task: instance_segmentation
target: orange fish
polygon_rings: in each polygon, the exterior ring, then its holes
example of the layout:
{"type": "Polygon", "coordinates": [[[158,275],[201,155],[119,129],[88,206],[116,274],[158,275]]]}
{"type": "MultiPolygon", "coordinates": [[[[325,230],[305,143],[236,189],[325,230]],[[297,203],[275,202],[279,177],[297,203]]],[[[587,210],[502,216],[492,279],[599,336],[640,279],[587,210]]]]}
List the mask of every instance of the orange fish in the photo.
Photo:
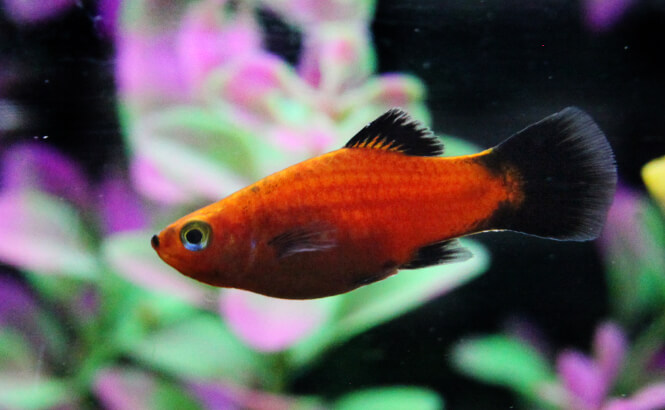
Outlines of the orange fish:
{"type": "Polygon", "coordinates": [[[307,299],[336,295],[384,279],[402,269],[411,269],[468,259],[472,255],[454,238],[490,230],[510,230],[552,239],[582,241],[596,239],[602,227],[616,187],[616,169],[612,151],[603,133],[588,115],[576,108],[567,108],[524,129],[495,147],[473,155],[440,158],[444,146],[432,133],[398,109],[388,111],[357,133],[343,148],[305,161],[269,176],[219,201],[181,218],[151,238],[152,246],[164,261],[185,275],[210,285],[243,289],[278,298],[307,299]]]}

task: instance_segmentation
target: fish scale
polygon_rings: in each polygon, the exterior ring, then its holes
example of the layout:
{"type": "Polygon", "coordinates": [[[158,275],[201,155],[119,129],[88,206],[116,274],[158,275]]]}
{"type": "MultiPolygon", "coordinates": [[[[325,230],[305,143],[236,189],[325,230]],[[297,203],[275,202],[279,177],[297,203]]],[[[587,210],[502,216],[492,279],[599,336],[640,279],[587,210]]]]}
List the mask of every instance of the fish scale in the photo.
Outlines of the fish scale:
{"type": "Polygon", "coordinates": [[[458,244],[456,238],[489,230],[510,230],[560,240],[591,240],[600,232],[616,186],[616,171],[612,151],[603,134],[588,115],[575,108],[567,108],[521,131],[495,147],[477,154],[459,157],[439,157],[443,150],[442,143],[427,130],[401,110],[390,110],[358,132],[342,149],[302,162],[263,179],[221,200],[177,220],[151,239],[152,246],[164,261],[189,277],[216,286],[239,288],[275,297],[297,299],[316,298],[340,294],[388,277],[401,269],[411,269],[464,260],[472,255],[458,244]]]}

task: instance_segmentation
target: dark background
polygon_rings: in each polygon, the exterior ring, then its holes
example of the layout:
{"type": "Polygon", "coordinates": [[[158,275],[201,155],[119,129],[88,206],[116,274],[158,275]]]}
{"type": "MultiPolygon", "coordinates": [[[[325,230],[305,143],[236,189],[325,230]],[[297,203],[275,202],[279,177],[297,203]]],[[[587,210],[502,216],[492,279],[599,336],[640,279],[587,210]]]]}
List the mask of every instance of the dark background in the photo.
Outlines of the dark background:
{"type": "MultiPolygon", "coordinates": [[[[547,0],[525,1],[416,0],[381,0],[378,5],[373,28],[380,72],[404,71],[422,78],[428,86],[428,101],[435,131],[463,137],[484,147],[493,145],[517,130],[568,105],[577,105],[591,114],[606,133],[615,150],[621,181],[642,190],[639,172],[644,162],[665,154],[665,1],[637,1],[614,27],[603,33],[592,33],[583,26],[579,2],[547,0]]],[[[491,269],[478,279],[412,313],[359,336],[332,352],[315,368],[297,377],[293,386],[297,393],[334,396],[356,388],[387,384],[420,384],[440,391],[451,409],[504,408],[517,404],[509,393],[461,377],[449,367],[450,346],[465,337],[500,331],[511,318],[527,319],[539,325],[556,350],[566,346],[587,349],[595,326],[609,314],[603,270],[595,244],[554,242],[508,233],[482,235],[477,238],[489,247],[492,257],[491,269]]],[[[17,141],[48,135],[48,141],[76,157],[94,178],[102,175],[106,164],[126,163],[116,118],[112,41],[96,29],[94,2],[83,2],[64,15],[44,24],[18,27],[0,15],[0,98],[18,103],[28,119],[19,129],[0,136],[0,151],[17,141]]],[[[298,33],[285,26],[273,15],[265,11],[262,16],[270,48],[294,62],[301,47],[298,33]]]]}

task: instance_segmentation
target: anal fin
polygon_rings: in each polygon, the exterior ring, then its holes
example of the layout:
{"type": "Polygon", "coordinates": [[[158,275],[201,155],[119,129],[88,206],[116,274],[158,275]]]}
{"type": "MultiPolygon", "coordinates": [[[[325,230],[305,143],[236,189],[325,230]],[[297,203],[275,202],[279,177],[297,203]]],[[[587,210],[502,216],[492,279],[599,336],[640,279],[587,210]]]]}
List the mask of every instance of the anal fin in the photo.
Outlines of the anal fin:
{"type": "Polygon", "coordinates": [[[414,269],[441,264],[448,263],[465,261],[472,257],[472,253],[468,250],[460,245],[459,240],[454,239],[433,243],[419,248],[415,253],[413,258],[408,262],[399,267],[402,269],[414,269]]]}

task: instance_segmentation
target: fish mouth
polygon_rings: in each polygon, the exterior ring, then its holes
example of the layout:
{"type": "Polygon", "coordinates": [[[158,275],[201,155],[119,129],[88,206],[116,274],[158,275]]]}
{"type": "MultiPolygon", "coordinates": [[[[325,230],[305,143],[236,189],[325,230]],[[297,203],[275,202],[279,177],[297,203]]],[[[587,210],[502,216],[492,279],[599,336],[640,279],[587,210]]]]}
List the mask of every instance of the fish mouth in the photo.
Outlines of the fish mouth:
{"type": "Polygon", "coordinates": [[[157,250],[160,244],[160,241],[158,236],[157,235],[153,235],[151,239],[151,244],[153,248],[153,249],[157,250]]]}

